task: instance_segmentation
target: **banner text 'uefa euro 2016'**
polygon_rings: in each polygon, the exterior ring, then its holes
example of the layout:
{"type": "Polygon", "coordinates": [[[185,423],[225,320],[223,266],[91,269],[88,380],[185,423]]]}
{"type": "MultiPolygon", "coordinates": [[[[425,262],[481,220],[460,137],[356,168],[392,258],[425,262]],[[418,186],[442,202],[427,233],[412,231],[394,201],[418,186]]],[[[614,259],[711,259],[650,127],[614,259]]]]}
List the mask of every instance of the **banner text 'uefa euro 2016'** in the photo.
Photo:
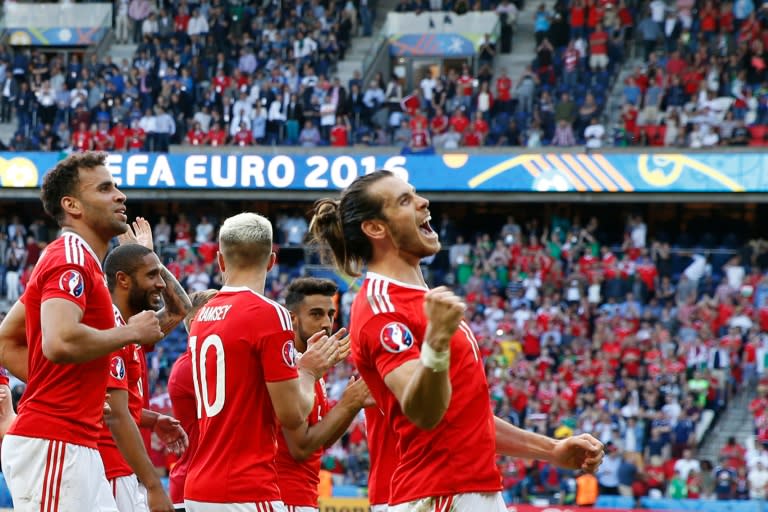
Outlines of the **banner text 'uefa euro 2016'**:
{"type": "MultiPolygon", "coordinates": [[[[190,153],[186,154],[110,153],[106,164],[119,187],[130,189],[166,189],[315,190],[344,189],[360,176],[384,169],[392,171],[421,191],[484,192],[588,192],[592,193],[665,192],[731,193],[736,192],[768,192],[768,153],[752,152],[724,153],[510,153],[503,154],[465,154],[402,155],[358,153],[342,154],[222,154],[190,153]]],[[[40,186],[44,174],[67,154],[30,152],[26,153],[0,153],[0,188],[34,188],[40,186]]]]}

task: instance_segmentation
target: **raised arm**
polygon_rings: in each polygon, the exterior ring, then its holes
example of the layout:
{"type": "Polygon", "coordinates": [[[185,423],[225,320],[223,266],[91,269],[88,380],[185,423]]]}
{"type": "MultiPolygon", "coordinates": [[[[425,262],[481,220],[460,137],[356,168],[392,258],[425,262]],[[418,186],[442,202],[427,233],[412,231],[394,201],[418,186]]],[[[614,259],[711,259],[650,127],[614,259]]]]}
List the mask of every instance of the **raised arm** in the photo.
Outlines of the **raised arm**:
{"type": "Polygon", "coordinates": [[[425,295],[424,306],[428,322],[421,350],[420,358],[407,361],[384,376],[385,383],[397,399],[403,412],[410,421],[420,428],[429,430],[434,428],[439,424],[448,408],[452,394],[449,372],[450,364],[450,341],[463,317],[465,307],[459,298],[446,288],[440,287],[430,291],[425,295]]]}

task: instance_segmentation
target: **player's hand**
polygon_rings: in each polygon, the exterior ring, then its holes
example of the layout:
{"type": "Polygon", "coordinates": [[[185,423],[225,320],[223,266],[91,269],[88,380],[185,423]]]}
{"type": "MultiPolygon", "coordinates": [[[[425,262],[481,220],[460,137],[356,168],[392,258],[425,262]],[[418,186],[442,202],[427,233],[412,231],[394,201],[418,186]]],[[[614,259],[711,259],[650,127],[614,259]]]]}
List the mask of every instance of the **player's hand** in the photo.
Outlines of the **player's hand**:
{"type": "Polygon", "coordinates": [[[4,437],[10,426],[17,416],[13,408],[12,397],[11,391],[8,385],[0,385],[0,438],[4,437]]]}
{"type": "Polygon", "coordinates": [[[134,335],[135,342],[144,345],[153,345],[162,339],[164,335],[161,329],[159,321],[154,311],[145,310],[135,315],[128,319],[126,327],[131,329],[134,335]]]}
{"type": "Polygon", "coordinates": [[[337,360],[335,361],[334,365],[346,359],[351,352],[351,338],[346,328],[342,327],[335,333],[331,336],[331,340],[335,340],[338,348],[337,360]]]}
{"type": "Polygon", "coordinates": [[[137,217],[133,223],[128,225],[126,232],[118,236],[118,241],[120,245],[137,244],[144,246],[150,250],[154,250],[153,245],[153,237],[151,227],[148,221],[142,217],[137,217]]]}
{"type": "Polygon", "coordinates": [[[552,463],[561,468],[575,470],[582,470],[589,473],[594,473],[600,465],[603,459],[604,453],[604,448],[603,444],[590,434],[580,434],[580,435],[567,438],[558,441],[553,452],[552,463]]]}
{"type": "Polygon", "coordinates": [[[156,486],[158,487],[147,488],[147,504],[150,512],[174,512],[175,509],[172,502],[163,489],[162,485],[156,486]]]}
{"type": "Polygon", "coordinates": [[[153,251],[154,251],[152,227],[149,222],[143,217],[137,217],[135,221],[132,224],[133,231],[136,239],[139,244],[153,251]]]}
{"type": "Polygon", "coordinates": [[[332,337],[325,335],[325,331],[320,331],[312,336],[308,341],[308,349],[298,360],[298,369],[311,373],[317,381],[338,361],[339,347],[337,340],[332,337]]]}
{"type": "Polygon", "coordinates": [[[376,405],[375,400],[371,397],[369,388],[363,380],[362,378],[355,378],[354,376],[350,378],[348,385],[343,392],[339,403],[347,405],[355,409],[360,409],[376,405]]]}
{"type": "Polygon", "coordinates": [[[426,293],[424,300],[424,309],[428,322],[425,339],[435,351],[444,351],[450,349],[450,340],[463,318],[466,306],[461,299],[446,287],[438,287],[426,293]]]}
{"type": "Polygon", "coordinates": [[[188,436],[181,426],[180,422],[176,418],[160,414],[158,418],[153,430],[170,451],[178,456],[182,455],[188,446],[188,436]]]}

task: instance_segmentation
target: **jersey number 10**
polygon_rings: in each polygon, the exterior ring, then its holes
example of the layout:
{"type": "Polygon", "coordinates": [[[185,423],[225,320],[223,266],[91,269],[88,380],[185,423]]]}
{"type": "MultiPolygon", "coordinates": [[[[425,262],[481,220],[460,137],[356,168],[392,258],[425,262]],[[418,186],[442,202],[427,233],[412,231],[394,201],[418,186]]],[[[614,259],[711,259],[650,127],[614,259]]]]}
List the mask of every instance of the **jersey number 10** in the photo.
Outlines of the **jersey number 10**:
{"type": "Polygon", "coordinates": [[[202,418],[202,410],[205,409],[206,418],[212,418],[222,411],[225,400],[225,359],[224,348],[221,338],[214,333],[205,338],[200,347],[198,362],[197,336],[190,336],[189,341],[191,354],[194,386],[196,399],[198,420],[202,418]],[[208,353],[211,348],[215,351],[215,376],[209,376],[207,362],[208,353]],[[215,392],[212,403],[209,394],[209,383],[215,383],[215,392]]]}

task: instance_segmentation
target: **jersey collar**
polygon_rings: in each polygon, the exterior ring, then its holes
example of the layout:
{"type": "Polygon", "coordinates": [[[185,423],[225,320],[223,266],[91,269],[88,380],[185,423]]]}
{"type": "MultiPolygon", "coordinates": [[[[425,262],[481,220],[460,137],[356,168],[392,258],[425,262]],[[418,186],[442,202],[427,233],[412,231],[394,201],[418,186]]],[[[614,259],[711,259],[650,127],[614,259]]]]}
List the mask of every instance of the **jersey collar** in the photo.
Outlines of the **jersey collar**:
{"type": "Polygon", "coordinates": [[[429,288],[427,287],[406,283],[374,272],[368,271],[366,274],[366,279],[371,280],[375,279],[387,281],[392,283],[398,286],[416,290],[429,291],[429,288]]]}

